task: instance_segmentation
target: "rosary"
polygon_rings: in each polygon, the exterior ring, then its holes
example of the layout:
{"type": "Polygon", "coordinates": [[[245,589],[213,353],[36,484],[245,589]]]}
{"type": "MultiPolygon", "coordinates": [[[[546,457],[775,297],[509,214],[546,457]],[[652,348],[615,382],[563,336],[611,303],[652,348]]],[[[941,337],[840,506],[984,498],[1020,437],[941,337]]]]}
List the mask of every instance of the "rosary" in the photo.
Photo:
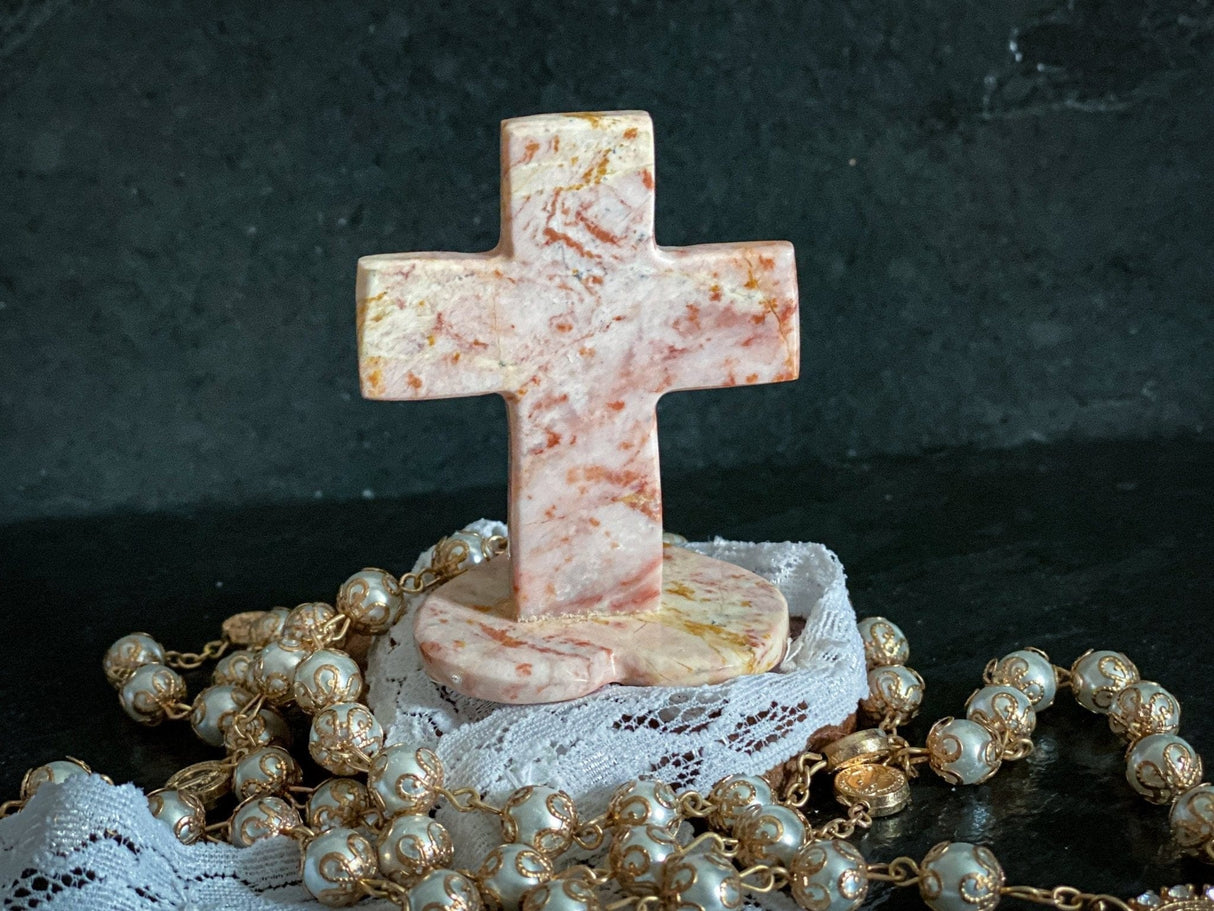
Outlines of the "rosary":
{"type": "MultiPolygon", "coordinates": [[[[322,904],[340,908],[373,896],[416,911],[738,911],[747,896],[786,890],[805,911],[856,911],[874,881],[915,888],[932,911],[992,911],[1005,896],[1065,911],[1214,911],[1214,887],[1175,886],[1127,900],[1066,887],[1009,886],[997,858],[985,846],[943,841],[922,857],[871,863],[847,839],[910,803],[910,784],[924,766],[951,785],[978,785],[1031,752],[1037,713],[1049,708],[1060,688],[1069,688],[1082,708],[1107,717],[1111,730],[1126,742],[1126,780],[1147,802],[1168,807],[1172,837],[1181,849],[1214,863],[1214,786],[1203,782],[1202,758],[1178,733],[1180,706],[1158,683],[1143,681],[1131,660],[1117,651],[1088,651],[1065,669],[1034,648],[1018,650],[990,662],[962,717],[937,720],[920,748],[898,734],[923,703],[924,681],[907,663],[908,641],[896,624],[879,617],[859,621],[870,685],[859,712],[874,725],[794,758],[792,772],[778,789],[762,776],[729,775],[704,794],[644,778],[617,788],[604,815],[586,820],[568,793],[542,785],[525,785],[494,807],[472,788],[449,786],[437,755],[404,743],[385,744],[385,731],[363,702],[364,674],[354,654],[400,619],[406,597],[421,594],[507,549],[506,539],[463,531],[439,541],[429,567],[401,576],[366,568],[343,583],[333,605],[317,602],[234,615],[223,624],[223,636],[196,653],[169,652],[145,632],[123,636],[105,653],[104,670],[128,715],[147,726],[186,718],[203,742],[226,751],[226,758],[188,765],[147,798],[152,813],[184,843],[224,839],[239,847],[279,835],[299,842],[303,885],[322,904]],[[430,814],[441,800],[460,812],[496,816],[503,836],[477,869],[454,869],[452,837],[430,814]],[[311,716],[308,752],[332,777],[313,787],[303,785],[301,768],[290,752],[289,711],[311,716]],[[815,826],[805,812],[813,785],[828,777],[845,813],[815,826]],[[180,670],[195,670],[215,659],[212,682],[189,703],[180,670]],[[229,818],[208,825],[208,814],[230,793],[237,803],[229,818]],[[597,864],[571,861],[573,853],[603,857],[597,864]]],[[[0,806],[0,814],[19,811],[40,786],[92,771],[80,760],[64,759],[28,771],[19,798],[0,806]]]]}

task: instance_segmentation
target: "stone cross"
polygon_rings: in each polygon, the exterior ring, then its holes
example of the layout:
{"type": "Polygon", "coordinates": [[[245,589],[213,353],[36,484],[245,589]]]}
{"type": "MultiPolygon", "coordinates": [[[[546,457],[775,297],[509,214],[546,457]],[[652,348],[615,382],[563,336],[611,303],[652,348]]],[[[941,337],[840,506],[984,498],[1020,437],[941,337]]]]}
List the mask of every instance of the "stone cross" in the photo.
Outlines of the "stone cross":
{"type": "Polygon", "coordinates": [[[502,123],[501,237],[489,253],[409,253],[363,257],[358,268],[358,328],[362,392],[366,398],[394,400],[501,394],[507,401],[510,428],[509,517],[512,596],[504,611],[516,622],[569,616],[642,614],[659,610],[663,584],[662,521],[655,404],[666,391],[787,381],[798,374],[799,352],[795,266],[792,245],[779,241],[662,248],[654,240],[654,146],[651,120],[643,111],[529,116],[502,123]]]}

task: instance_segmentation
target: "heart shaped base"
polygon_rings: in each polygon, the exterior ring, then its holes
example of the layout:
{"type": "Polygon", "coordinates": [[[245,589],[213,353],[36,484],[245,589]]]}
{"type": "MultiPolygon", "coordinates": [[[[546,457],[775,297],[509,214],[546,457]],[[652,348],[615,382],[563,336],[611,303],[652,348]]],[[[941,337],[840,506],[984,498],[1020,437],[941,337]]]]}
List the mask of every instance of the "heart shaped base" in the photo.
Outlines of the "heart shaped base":
{"type": "Polygon", "coordinates": [[[427,674],[437,682],[466,695],[500,703],[527,704],[562,701],[586,695],[609,683],[644,686],[684,686],[717,683],[739,675],[763,673],[780,663],[788,643],[788,607],[776,586],[743,568],[677,546],[664,545],[661,607],[658,611],[626,615],[594,615],[522,621],[513,620],[510,564],[507,555],[483,562],[432,592],[418,609],[413,631],[427,674]]]}

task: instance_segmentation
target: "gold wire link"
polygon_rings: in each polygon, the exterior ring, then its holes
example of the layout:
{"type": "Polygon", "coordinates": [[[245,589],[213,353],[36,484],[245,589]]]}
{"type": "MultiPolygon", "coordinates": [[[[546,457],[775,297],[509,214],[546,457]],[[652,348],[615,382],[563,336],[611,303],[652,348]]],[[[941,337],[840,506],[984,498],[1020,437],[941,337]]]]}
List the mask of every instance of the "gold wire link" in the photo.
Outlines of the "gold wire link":
{"type": "Polygon", "coordinates": [[[185,703],[172,703],[164,707],[165,717],[171,720],[181,720],[189,717],[192,711],[192,706],[185,703]]]}
{"type": "Polygon", "coordinates": [[[887,863],[881,864],[873,864],[868,866],[867,876],[869,880],[887,882],[899,887],[914,885],[918,883],[921,875],[918,863],[911,857],[901,856],[887,863]]]}
{"type": "Polygon", "coordinates": [[[615,901],[603,906],[603,911],[621,911],[626,908],[632,907],[637,911],[656,911],[661,905],[661,898],[655,894],[642,897],[632,896],[615,901]]]}
{"type": "Polygon", "coordinates": [[[320,834],[313,829],[302,824],[284,831],[283,834],[300,843],[301,848],[320,834]]]}
{"type": "Polygon", "coordinates": [[[321,628],[320,632],[324,647],[341,642],[350,630],[351,619],[348,615],[339,613],[327,621],[321,628]]]}
{"type": "Polygon", "coordinates": [[[580,878],[596,886],[602,886],[611,882],[613,878],[611,872],[605,869],[597,869],[585,864],[574,864],[560,871],[558,878],[562,880],[580,878]]]}
{"type": "Polygon", "coordinates": [[[1009,737],[1005,741],[1003,755],[1004,761],[1015,761],[1026,758],[1034,751],[1035,747],[1034,743],[1031,738],[1025,737],[1013,739],[1009,737]]]}
{"type": "MultiPolygon", "coordinates": [[[[469,568],[461,565],[471,553],[469,543],[461,538],[444,537],[435,546],[431,564],[417,572],[405,573],[398,580],[406,595],[417,595],[452,579],[469,568]]],[[[508,540],[505,536],[496,535],[481,539],[481,556],[486,559],[491,559],[508,551],[508,540]]]]}
{"type": "Polygon", "coordinates": [[[13,799],[0,803],[0,819],[19,812],[25,806],[26,801],[22,799],[13,799]]]}
{"type": "Polygon", "coordinates": [[[873,822],[868,805],[861,799],[849,805],[847,817],[838,817],[829,821],[813,831],[815,839],[849,839],[857,829],[867,829],[871,827],[873,822]]]}
{"type": "Polygon", "coordinates": [[[206,662],[223,656],[231,645],[231,641],[226,638],[221,638],[206,643],[200,652],[194,653],[169,650],[165,651],[165,663],[169,668],[184,670],[193,670],[199,668],[206,662]]]}
{"type": "Polygon", "coordinates": [[[995,685],[994,674],[999,662],[998,659],[991,658],[984,668],[982,678],[986,685],[995,685]]]}
{"type": "Polygon", "coordinates": [[[678,808],[683,816],[691,818],[705,818],[715,809],[715,805],[700,793],[689,789],[678,796],[678,808]]]}
{"type": "Polygon", "coordinates": [[[231,833],[231,818],[205,826],[203,832],[203,837],[206,841],[214,843],[225,843],[229,842],[231,833]]]}
{"type": "Polygon", "coordinates": [[[797,756],[796,770],[795,774],[785,789],[782,801],[787,806],[799,808],[804,806],[809,801],[812,780],[814,776],[827,768],[828,763],[822,755],[811,751],[807,751],[797,756]]]}
{"type": "Polygon", "coordinates": [[[606,835],[605,824],[607,820],[607,815],[603,815],[582,823],[575,832],[573,836],[574,841],[584,850],[591,851],[598,849],[604,842],[606,835]]]}
{"type": "Polygon", "coordinates": [[[1053,670],[1056,682],[1059,688],[1066,687],[1071,687],[1072,681],[1071,669],[1056,665],[1052,665],[1053,670]]]}
{"type": "Polygon", "coordinates": [[[736,856],[740,841],[736,838],[723,836],[715,832],[708,831],[697,836],[681,849],[684,854],[690,854],[697,847],[705,843],[711,843],[715,851],[731,859],[736,856]]]}
{"type": "Polygon", "coordinates": [[[739,875],[743,887],[752,892],[760,894],[765,894],[783,889],[788,883],[787,870],[781,866],[762,864],[750,867],[742,871],[739,875]],[[747,882],[748,878],[758,877],[758,882],[747,882]]]}
{"type": "Polygon", "coordinates": [[[914,767],[930,760],[930,751],[923,747],[914,747],[905,738],[896,735],[890,738],[890,752],[885,758],[881,760],[881,764],[898,767],[910,780],[918,777],[918,770],[914,767]]]}
{"type": "Polygon", "coordinates": [[[239,759],[249,752],[257,749],[260,745],[254,734],[247,730],[247,725],[258,715],[265,704],[265,699],[264,695],[259,694],[233,715],[230,725],[233,734],[232,741],[234,745],[232,752],[233,759],[239,759]]]}
{"type": "Polygon", "coordinates": [[[407,907],[409,889],[385,879],[377,878],[361,878],[357,880],[357,884],[362,892],[369,897],[388,900],[403,908],[407,907]]]}
{"type": "Polygon", "coordinates": [[[484,812],[500,816],[502,810],[484,801],[476,789],[469,787],[454,789],[439,788],[435,791],[450,803],[460,813],[474,812],[484,812]]]}
{"type": "Polygon", "coordinates": [[[1085,893],[1073,887],[1063,886],[1048,889],[1026,886],[1006,886],[1000,889],[1000,895],[1048,906],[1061,911],[1109,911],[1114,908],[1118,911],[1131,911],[1130,907],[1125,901],[1112,895],[1085,893]]]}

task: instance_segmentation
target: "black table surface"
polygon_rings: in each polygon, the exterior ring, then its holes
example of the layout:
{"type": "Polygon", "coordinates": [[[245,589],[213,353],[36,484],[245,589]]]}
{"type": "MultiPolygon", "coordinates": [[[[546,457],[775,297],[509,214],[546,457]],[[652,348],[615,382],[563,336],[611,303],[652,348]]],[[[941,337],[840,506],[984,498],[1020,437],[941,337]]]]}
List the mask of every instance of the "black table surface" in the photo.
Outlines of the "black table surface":
{"type": "MultiPolygon", "coordinates": [[[[666,525],[692,538],[822,541],[842,557],[857,615],[887,615],[908,632],[914,665],[928,681],[923,713],[903,733],[920,744],[933,719],[962,711],[988,659],[1031,644],[1065,665],[1089,647],[1125,650],[1148,678],[1172,690],[1183,706],[1181,732],[1198,750],[1214,748],[1210,608],[1214,600],[1214,533],[1214,445],[1198,440],[1037,445],[1006,451],[946,451],[913,459],[741,469],[665,479],[666,525]]],[[[0,743],[0,795],[15,796],[25,768],[66,755],[78,756],[116,779],[154,788],[180,766],[212,755],[182,723],[146,730],[125,719],[99,668],[109,642],[129,631],[145,629],[173,649],[190,650],[215,637],[222,618],[238,611],[331,598],[342,579],[365,564],[405,571],[418,551],[471,519],[505,514],[503,490],[479,489],[421,499],[200,509],[187,513],[40,521],[0,527],[0,582],[6,623],[0,684],[5,719],[0,743]]],[[[1064,694],[1039,720],[1035,752],[977,788],[952,788],[928,775],[915,784],[912,807],[877,824],[857,842],[873,861],[923,853],[938,840],[954,839],[990,844],[1013,882],[1043,886],[1065,884],[1127,896],[1171,883],[1214,881],[1214,869],[1178,856],[1168,837],[1166,811],[1135,797],[1124,780],[1122,748],[1104,724],[1064,694]]],[[[918,899],[881,887],[872,901],[914,905],[918,899]]]]}

